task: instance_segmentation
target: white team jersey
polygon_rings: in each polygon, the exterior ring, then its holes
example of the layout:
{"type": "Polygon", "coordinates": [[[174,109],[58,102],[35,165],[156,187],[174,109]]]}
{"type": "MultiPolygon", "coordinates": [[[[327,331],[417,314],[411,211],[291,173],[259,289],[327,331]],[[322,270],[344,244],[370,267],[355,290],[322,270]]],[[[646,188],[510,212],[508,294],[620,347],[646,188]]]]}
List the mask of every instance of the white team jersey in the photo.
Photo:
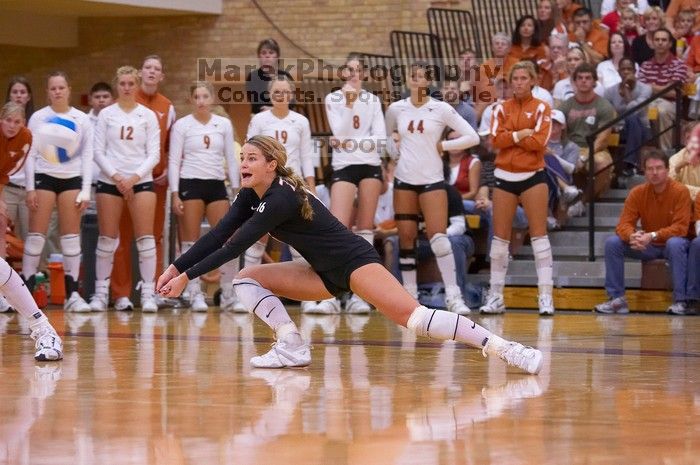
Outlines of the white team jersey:
{"type": "Polygon", "coordinates": [[[102,110],[99,115],[94,138],[94,145],[95,157],[101,169],[99,180],[113,185],[112,176],[118,173],[124,176],[130,176],[136,174],[140,178],[137,184],[152,181],[152,171],[159,161],[160,157],[160,130],[157,118],[153,111],[140,104],[127,113],[115,103],[102,110]]]}
{"type": "Polygon", "coordinates": [[[239,167],[236,158],[234,139],[234,131],[230,120],[224,117],[212,114],[210,119],[205,125],[199,121],[191,114],[176,121],[171,130],[170,137],[169,165],[168,170],[169,185],[172,192],[178,192],[180,179],[205,179],[224,180],[226,176],[224,169],[224,159],[227,166],[230,184],[234,188],[240,187],[239,167]]]}
{"type": "Polygon", "coordinates": [[[92,178],[93,144],[93,131],[92,126],[87,115],[81,111],[72,107],[65,113],[57,113],[49,105],[34,113],[28,122],[28,129],[34,132],[47,120],[56,116],[73,121],[80,138],[80,146],[70,161],[58,164],[50,163],[37,151],[36,146],[32,145],[25,163],[26,188],[29,192],[35,189],[34,180],[34,173],[42,173],[56,178],[65,179],[82,176],[82,190],[89,192],[92,178]]]}
{"type": "Polygon", "coordinates": [[[386,143],[386,132],[381,103],[378,97],[362,88],[351,110],[347,107],[344,93],[340,90],[328,94],[325,99],[325,106],[329,124],[334,137],[342,141],[350,141],[348,148],[334,150],[332,160],[332,166],[335,171],[351,165],[368,165],[377,166],[381,164],[380,155],[386,143]]]}
{"type": "MultiPolygon", "coordinates": [[[[443,161],[436,145],[442,140],[443,150],[456,150],[465,149],[479,144],[479,137],[471,126],[449,104],[430,98],[422,107],[414,107],[409,98],[390,104],[386,117],[386,132],[390,134],[397,130],[400,136],[399,158],[394,177],[403,182],[414,185],[430,184],[444,180],[443,161]],[[456,139],[443,141],[443,135],[446,127],[453,129],[461,136],[456,139]]],[[[396,148],[391,141],[388,148],[396,155],[396,148]]]]}
{"type": "Polygon", "coordinates": [[[253,116],[248,127],[246,139],[259,135],[266,135],[274,138],[284,146],[287,152],[287,160],[286,167],[292,168],[295,173],[303,177],[315,177],[313,162],[313,146],[309,122],[307,118],[296,112],[290,111],[286,117],[281,119],[277,117],[270,111],[263,111],[253,116]]]}

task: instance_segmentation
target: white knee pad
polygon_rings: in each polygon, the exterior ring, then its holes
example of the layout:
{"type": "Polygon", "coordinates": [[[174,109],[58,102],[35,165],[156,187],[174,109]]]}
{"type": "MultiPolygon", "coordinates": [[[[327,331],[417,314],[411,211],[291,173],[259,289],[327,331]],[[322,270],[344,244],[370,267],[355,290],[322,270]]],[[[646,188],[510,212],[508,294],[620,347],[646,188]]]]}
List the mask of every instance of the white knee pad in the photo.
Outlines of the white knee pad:
{"type": "Polygon", "coordinates": [[[436,257],[440,257],[448,255],[452,253],[452,249],[451,244],[447,235],[443,233],[436,233],[430,240],[430,245],[431,249],[436,257]]]}
{"type": "Polygon", "coordinates": [[[181,254],[185,254],[194,244],[196,242],[192,241],[182,241],[180,245],[181,250],[181,254]]]}
{"type": "Polygon", "coordinates": [[[373,246],[374,244],[374,231],[370,230],[358,230],[357,229],[356,234],[366,240],[369,244],[373,246]]]}
{"type": "Polygon", "coordinates": [[[146,258],[155,257],[156,255],[156,244],[155,239],[153,235],[146,235],[140,237],[136,239],[136,244],[139,256],[146,258]]]}
{"type": "Polygon", "coordinates": [[[62,253],[65,257],[75,257],[80,255],[81,251],[80,236],[77,234],[68,234],[60,237],[60,241],[62,253]]]}
{"type": "Polygon", "coordinates": [[[256,307],[266,298],[275,297],[270,291],[264,288],[255,280],[251,278],[243,278],[241,279],[234,279],[233,284],[237,297],[249,313],[253,313],[256,307]]]}
{"type": "Polygon", "coordinates": [[[550,267],[553,265],[553,261],[551,247],[549,239],[547,235],[542,236],[531,239],[531,244],[534,256],[535,263],[537,268],[550,267]]]}
{"type": "Polygon", "coordinates": [[[505,260],[507,261],[509,253],[509,246],[510,242],[502,239],[498,237],[494,236],[492,239],[491,247],[489,255],[492,261],[495,260],[505,260]]]}
{"type": "Polygon", "coordinates": [[[99,235],[98,240],[96,252],[96,256],[101,257],[109,257],[113,255],[116,251],[118,247],[119,243],[119,238],[112,238],[107,236],[103,236],[99,235]]]}
{"type": "Polygon", "coordinates": [[[24,254],[31,256],[40,256],[43,250],[46,239],[44,235],[39,233],[29,233],[26,238],[24,246],[24,254]]]}

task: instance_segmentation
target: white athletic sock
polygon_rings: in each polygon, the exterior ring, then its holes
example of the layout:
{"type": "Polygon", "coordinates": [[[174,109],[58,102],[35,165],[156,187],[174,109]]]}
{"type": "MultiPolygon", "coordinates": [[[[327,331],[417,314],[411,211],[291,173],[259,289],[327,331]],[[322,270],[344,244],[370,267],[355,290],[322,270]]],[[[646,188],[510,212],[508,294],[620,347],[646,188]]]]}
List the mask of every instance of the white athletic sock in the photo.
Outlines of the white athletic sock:
{"type": "Polygon", "coordinates": [[[431,248],[436,258],[436,261],[442,277],[443,283],[447,289],[453,289],[457,287],[456,278],[456,268],[454,256],[448,236],[442,233],[437,233],[431,238],[430,243],[431,248]]]}
{"type": "Polygon", "coordinates": [[[220,279],[219,281],[222,292],[227,291],[233,288],[233,280],[239,272],[239,257],[236,258],[226,263],[219,268],[220,274],[220,279]]]}
{"type": "Polygon", "coordinates": [[[538,237],[532,238],[531,242],[535,263],[538,280],[538,288],[540,294],[552,294],[553,284],[553,262],[551,246],[547,235],[538,237]]]}
{"type": "Polygon", "coordinates": [[[114,255],[119,243],[119,239],[105,236],[99,236],[96,252],[96,281],[107,281],[111,275],[113,265],[114,255]]]}
{"type": "Polygon", "coordinates": [[[415,249],[400,249],[399,254],[399,265],[404,288],[415,297],[417,296],[417,275],[416,264],[415,249]]]}
{"type": "Polygon", "coordinates": [[[490,270],[490,289],[492,293],[503,294],[509,259],[509,246],[510,242],[494,236],[492,239],[490,254],[491,263],[490,270]]]}
{"type": "Polygon", "coordinates": [[[373,247],[374,247],[374,231],[370,230],[358,230],[357,229],[356,234],[364,239],[373,247]]]}
{"type": "Polygon", "coordinates": [[[411,330],[420,336],[444,340],[453,340],[464,343],[477,348],[483,348],[489,340],[493,343],[499,345],[503,342],[502,338],[494,334],[466,317],[449,312],[441,310],[430,309],[423,306],[418,306],[411,315],[407,323],[407,328],[411,330]]]}
{"type": "Polygon", "coordinates": [[[266,245],[258,241],[246,250],[244,257],[244,268],[249,266],[261,264],[263,255],[265,251],[266,245]]]}
{"type": "Polygon", "coordinates": [[[4,259],[0,258],[0,288],[3,294],[12,307],[28,321],[30,322],[30,328],[35,329],[44,324],[49,324],[48,320],[44,313],[39,309],[36,303],[21,277],[9,265],[4,259]]]}
{"type": "Polygon", "coordinates": [[[291,319],[280,299],[268,290],[264,288],[256,281],[250,278],[245,278],[241,279],[235,279],[233,283],[236,293],[242,304],[256,315],[275,332],[277,339],[283,338],[286,334],[299,332],[295,324],[291,319]]]}

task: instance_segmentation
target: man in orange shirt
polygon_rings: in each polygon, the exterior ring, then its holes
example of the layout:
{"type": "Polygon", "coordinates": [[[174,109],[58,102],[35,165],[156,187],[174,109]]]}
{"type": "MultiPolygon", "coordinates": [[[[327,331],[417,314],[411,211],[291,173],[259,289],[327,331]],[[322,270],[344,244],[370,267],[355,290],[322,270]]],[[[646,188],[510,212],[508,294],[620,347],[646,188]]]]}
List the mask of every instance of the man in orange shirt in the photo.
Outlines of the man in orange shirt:
{"type": "Polygon", "coordinates": [[[573,24],[569,36],[569,40],[573,43],[578,43],[590,58],[590,62],[595,65],[606,59],[609,38],[607,32],[597,24],[593,24],[592,13],[588,8],[579,8],[573,15],[573,24]]]}
{"type": "MultiPolygon", "coordinates": [[[[142,83],[136,97],[137,102],[147,107],[155,112],[160,126],[161,148],[160,160],[153,171],[154,187],[157,197],[154,225],[154,233],[157,249],[157,260],[156,277],[161,274],[163,266],[163,234],[165,218],[167,193],[167,176],[169,131],[175,119],[175,112],[171,101],[158,92],[158,87],[164,78],[162,59],[156,55],[149,55],[144,60],[141,71],[142,83]]],[[[130,300],[133,285],[131,273],[131,252],[133,236],[130,214],[125,209],[120,222],[120,239],[119,246],[115,254],[114,261],[120,265],[115,266],[111,278],[111,293],[115,300],[114,306],[116,310],[133,310],[133,305],[130,300]]]]}
{"type": "Polygon", "coordinates": [[[689,241],[686,237],[691,217],[691,201],[688,189],[682,184],[669,178],[669,159],[661,150],[652,149],[643,156],[643,164],[646,182],[633,188],[625,201],[615,235],[608,237],[605,243],[605,263],[606,267],[605,288],[611,300],[595,306],[594,310],[599,313],[628,313],[629,309],[624,294],[624,258],[629,257],[644,261],[663,258],[667,260],[672,273],[673,289],[673,304],[666,309],[670,314],[683,315],[688,312],[687,302],[690,297],[687,292],[688,258],[689,241]],[[641,221],[641,230],[637,229],[637,223],[641,221]]]}

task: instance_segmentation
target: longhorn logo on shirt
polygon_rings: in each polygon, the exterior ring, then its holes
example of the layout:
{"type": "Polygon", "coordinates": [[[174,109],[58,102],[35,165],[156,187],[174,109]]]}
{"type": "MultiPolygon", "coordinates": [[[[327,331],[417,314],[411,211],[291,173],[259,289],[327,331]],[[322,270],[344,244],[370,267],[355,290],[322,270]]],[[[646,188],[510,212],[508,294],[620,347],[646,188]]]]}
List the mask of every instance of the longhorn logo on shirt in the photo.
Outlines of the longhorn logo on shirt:
{"type": "Polygon", "coordinates": [[[533,114],[532,112],[525,112],[526,117],[529,119],[531,119],[531,118],[533,114]]]}

